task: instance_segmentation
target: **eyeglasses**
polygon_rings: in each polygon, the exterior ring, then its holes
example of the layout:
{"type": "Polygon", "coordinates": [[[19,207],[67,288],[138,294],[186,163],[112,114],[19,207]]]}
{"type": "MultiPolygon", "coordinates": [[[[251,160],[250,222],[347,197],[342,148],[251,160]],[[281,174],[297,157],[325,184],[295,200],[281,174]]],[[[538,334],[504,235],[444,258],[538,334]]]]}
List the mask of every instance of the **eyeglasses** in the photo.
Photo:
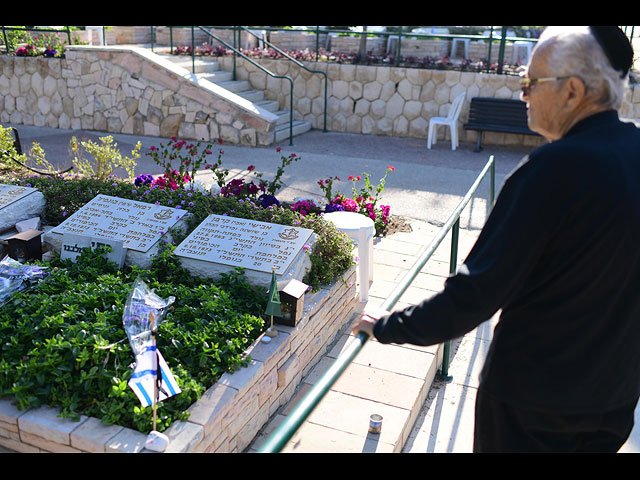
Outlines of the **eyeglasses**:
{"type": "Polygon", "coordinates": [[[530,92],[534,85],[538,83],[554,81],[561,80],[568,78],[571,76],[548,77],[530,78],[522,75],[520,79],[520,85],[524,96],[529,96],[530,92]]]}

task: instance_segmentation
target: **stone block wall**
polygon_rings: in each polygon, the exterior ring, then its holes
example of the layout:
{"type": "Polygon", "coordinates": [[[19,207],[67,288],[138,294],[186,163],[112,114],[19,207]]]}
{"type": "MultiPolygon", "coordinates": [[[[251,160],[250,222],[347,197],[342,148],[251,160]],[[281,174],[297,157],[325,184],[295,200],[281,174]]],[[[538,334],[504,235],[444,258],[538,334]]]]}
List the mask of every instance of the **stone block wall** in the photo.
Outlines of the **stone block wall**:
{"type": "Polygon", "coordinates": [[[82,129],[168,138],[175,135],[181,138],[210,141],[222,138],[226,143],[252,146],[271,145],[274,141],[275,115],[255,107],[248,101],[209,82],[192,82],[193,75],[186,70],[143,49],[122,47],[98,47],[75,46],[66,48],[66,58],[24,57],[0,55],[0,122],[58,128],[82,129]]]}
{"type": "MultiPolygon", "coordinates": [[[[190,418],[185,421],[177,421],[164,432],[170,439],[169,452],[235,453],[244,451],[273,414],[291,399],[302,379],[325,353],[350,319],[351,312],[357,301],[356,290],[356,271],[353,267],[333,285],[306,297],[303,317],[296,327],[276,325],[279,334],[266,344],[257,340],[246,352],[252,357],[249,365],[232,373],[225,373],[216,384],[207,390],[201,398],[190,407],[190,418]]],[[[144,447],[146,435],[131,429],[102,423],[99,419],[84,416],[78,421],[59,418],[57,409],[46,406],[24,411],[18,410],[7,397],[0,400],[0,445],[15,451],[27,453],[49,452],[60,453],[88,452],[93,453],[131,453],[148,452],[144,447]]]]}
{"type": "MultiPolygon", "coordinates": [[[[460,142],[476,142],[477,132],[464,130],[462,126],[468,119],[470,99],[477,96],[520,99],[519,78],[515,76],[444,70],[341,64],[330,64],[319,62],[304,63],[309,69],[324,71],[328,77],[327,100],[327,130],[338,132],[420,138],[426,139],[430,117],[446,116],[455,97],[462,92],[467,93],[459,120],[460,142]]],[[[267,69],[277,74],[290,76],[294,82],[294,109],[296,116],[312,123],[314,128],[322,129],[324,124],[324,75],[309,72],[285,60],[264,60],[260,63],[267,69]]],[[[256,88],[266,85],[265,95],[270,99],[279,101],[281,108],[289,108],[290,87],[288,82],[270,77],[248,62],[238,59],[237,70],[239,79],[247,80],[256,88]]],[[[534,146],[544,143],[544,138],[537,136],[484,132],[483,144],[517,145],[534,146]]],[[[620,115],[627,118],[640,118],[640,87],[634,87],[628,93],[620,115]]],[[[221,58],[223,69],[231,69],[232,58],[221,58]]],[[[450,139],[448,129],[441,127],[439,140],[450,139]]]]}

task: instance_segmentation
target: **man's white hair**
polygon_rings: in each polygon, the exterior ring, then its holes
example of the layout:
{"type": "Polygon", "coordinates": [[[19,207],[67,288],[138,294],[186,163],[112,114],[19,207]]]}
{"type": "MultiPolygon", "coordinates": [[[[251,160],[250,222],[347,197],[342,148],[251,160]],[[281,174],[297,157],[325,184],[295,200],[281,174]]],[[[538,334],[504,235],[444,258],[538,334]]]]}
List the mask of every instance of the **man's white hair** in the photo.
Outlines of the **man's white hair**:
{"type": "Polygon", "coordinates": [[[580,77],[587,87],[587,91],[592,93],[597,104],[618,110],[621,106],[626,88],[628,84],[628,76],[621,78],[620,73],[614,69],[601,46],[586,26],[570,26],[566,27],[550,26],[543,31],[534,50],[548,49],[547,64],[552,75],[562,76],[569,75],[580,77]]]}

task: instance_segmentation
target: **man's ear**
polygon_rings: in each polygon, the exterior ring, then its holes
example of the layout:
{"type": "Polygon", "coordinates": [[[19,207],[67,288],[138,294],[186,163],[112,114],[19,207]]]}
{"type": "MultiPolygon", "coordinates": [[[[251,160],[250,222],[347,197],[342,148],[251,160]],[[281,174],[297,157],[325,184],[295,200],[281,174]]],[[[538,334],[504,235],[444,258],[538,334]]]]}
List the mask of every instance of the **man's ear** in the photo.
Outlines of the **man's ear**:
{"type": "Polygon", "coordinates": [[[585,84],[582,79],[576,76],[572,76],[567,79],[566,88],[568,99],[567,97],[568,102],[577,106],[581,104],[587,95],[587,89],[585,84]]]}

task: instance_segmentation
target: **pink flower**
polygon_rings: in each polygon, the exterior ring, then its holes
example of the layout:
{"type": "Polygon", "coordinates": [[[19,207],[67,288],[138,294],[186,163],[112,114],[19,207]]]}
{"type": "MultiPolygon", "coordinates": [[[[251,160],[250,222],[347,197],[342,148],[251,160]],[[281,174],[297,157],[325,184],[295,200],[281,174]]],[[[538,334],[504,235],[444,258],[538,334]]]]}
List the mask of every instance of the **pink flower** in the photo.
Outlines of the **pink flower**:
{"type": "Polygon", "coordinates": [[[346,198],[342,200],[342,204],[346,211],[357,212],[358,208],[357,204],[354,200],[346,198]]]}
{"type": "Polygon", "coordinates": [[[395,167],[391,166],[392,165],[387,165],[387,169],[393,171],[395,171],[395,167]]]}
{"type": "Polygon", "coordinates": [[[281,147],[277,147],[276,150],[276,152],[280,152],[282,150],[281,147]]]}

